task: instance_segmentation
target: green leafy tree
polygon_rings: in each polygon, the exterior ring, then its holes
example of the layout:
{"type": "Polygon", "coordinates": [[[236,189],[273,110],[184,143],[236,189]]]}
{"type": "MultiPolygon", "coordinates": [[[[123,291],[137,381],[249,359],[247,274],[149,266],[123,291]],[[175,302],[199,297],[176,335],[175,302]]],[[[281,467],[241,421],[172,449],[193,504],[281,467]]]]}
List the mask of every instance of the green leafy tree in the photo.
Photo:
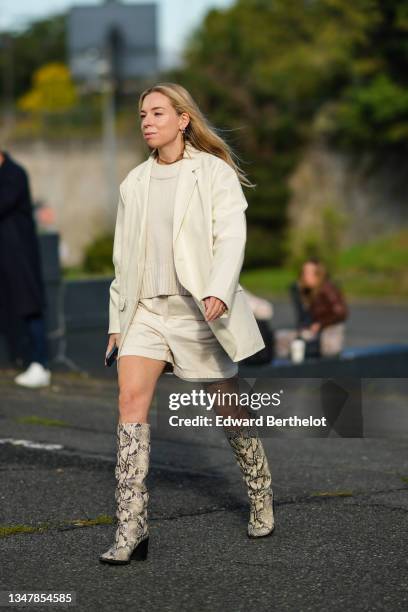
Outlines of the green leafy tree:
{"type": "Polygon", "coordinates": [[[236,150],[242,152],[243,166],[257,186],[256,190],[249,190],[247,266],[278,264],[284,261],[287,254],[285,236],[287,222],[286,210],[289,196],[288,178],[303,151],[304,145],[320,131],[337,146],[354,146],[359,150],[376,145],[381,155],[385,146],[406,146],[406,116],[407,42],[405,34],[408,22],[406,3],[401,0],[272,0],[239,0],[228,10],[211,10],[201,25],[190,37],[184,55],[184,67],[167,75],[188,87],[210,117],[213,124],[224,128],[222,134],[236,150]]]}

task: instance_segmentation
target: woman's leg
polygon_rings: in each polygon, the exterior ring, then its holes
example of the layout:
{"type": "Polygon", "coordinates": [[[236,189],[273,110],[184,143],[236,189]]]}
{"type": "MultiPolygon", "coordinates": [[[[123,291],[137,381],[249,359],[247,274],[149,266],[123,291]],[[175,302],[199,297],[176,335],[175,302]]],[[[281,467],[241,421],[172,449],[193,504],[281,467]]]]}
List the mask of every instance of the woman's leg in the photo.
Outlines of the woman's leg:
{"type": "Polygon", "coordinates": [[[115,471],[117,483],[115,498],[117,505],[116,517],[118,522],[113,545],[99,557],[100,561],[113,564],[127,564],[131,558],[141,560],[146,559],[149,533],[147,517],[147,508],[149,496],[145,481],[148,475],[150,455],[150,425],[148,421],[148,414],[158,378],[164,369],[166,362],[139,356],[126,355],[119,358],[118,367],[119,393],[119,415],[117,427],[117,461],[115,471]]]}
{"type": "Polygon", "coordinates": [[[325,328],[321,331],[320,338],[320,351],[322,356],[334,356],[339,354],[342,350],[344,345],[345,331],[345,324],[342,322],[330,325],[325,328]]]}
{"type": "Polygon", "coordinates": [[[32,315],[25,317],[26,324],[29,332],[31,344],[31,354],[30,363],[35,362],[40,363],[43,367],[47,369],[49,360],[47,340],[47,336],[45,318],[41,313],[36,315],[32,315]]]}
{"type": "MultiPolygon", "coordinates": [[[[273,495],[271,484],[272,480],[267,458],[263,445],[258,435],[255,427],[246,427],[238,421],[235,425],[224,427],[224,432],[229,443],[232,448],[237,462],[241,470],[242,476],[247,488],[247,492],[250,503],[250,514],[247,532],[249,537],[259,537],[266,536],[272,533],[274,528],[273,495]]],[[[221,402],[214,402],[214,409],[217,415],[222,415],[224,418],[230,416],[237,419],[249,418],[250,414],[246,407],[239,404],[239,382],[238,376],[214,382],[204,383],[206,393],[215,393],[216,398],[220,397],[221,402]],[[226,399],[232,398],[231,404],[221,401],[224,393],[233,395],[226,395],[226,399]],[[232,399],[237,397],[238,401],[232,399]]]]}
{"type": "MultiPolygon", "coordinates": [[[[235,398],[239,398],[239,381],[238,374],[232,377],[210,382],[204,382],[203,385],[205,392],[216,394],[216,400],[214,403],[214,410],[218,416],[231,417],[235,419],[240,419],[249,418],[250,414],[245,406],[241,406],[235,398]],[[230,394],[225,396],[228,401],[222,402],[217,402],[218,392],[222,398],[224,394],[230,394]]],[[[240,424],[230,426],[233,429],[242,429],[240,424]]]]}
{"type": "Polygon", "coordinates": [[[149,410],[157,382],[166,365],[166,361],[158,360],[140,356],[129,355],[125,355],[119,358],[118,367],[119,399],[119,423],[130,422],[147,423],[149,410]]]}
{"type": "Polygon", "coordinates": [[[27,387],[34,388],[48,386],[51,381],[51,373],[48,368],[49,364],[46,324],[44,315],[41,313],[35,313],[25,316],[22,320],[29,336],[30,344],[29,365],[26,370],[15,377],[14,381],[18,384],[27,387]]]}

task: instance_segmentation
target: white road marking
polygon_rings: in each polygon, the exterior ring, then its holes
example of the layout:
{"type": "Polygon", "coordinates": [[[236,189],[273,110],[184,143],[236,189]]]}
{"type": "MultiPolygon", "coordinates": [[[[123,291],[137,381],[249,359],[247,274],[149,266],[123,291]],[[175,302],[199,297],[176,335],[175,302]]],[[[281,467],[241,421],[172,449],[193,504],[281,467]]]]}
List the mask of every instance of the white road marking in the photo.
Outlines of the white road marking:
{"type": "Polygon", "coordinates": [[[35,448],[45,450],[60,450],[64,448],[63,445],[60,444],[42,443],[29,440],[9,438],[0,438],[0,443],[10,443],[16,446],[22,446],[30,448],[35,448]]]}

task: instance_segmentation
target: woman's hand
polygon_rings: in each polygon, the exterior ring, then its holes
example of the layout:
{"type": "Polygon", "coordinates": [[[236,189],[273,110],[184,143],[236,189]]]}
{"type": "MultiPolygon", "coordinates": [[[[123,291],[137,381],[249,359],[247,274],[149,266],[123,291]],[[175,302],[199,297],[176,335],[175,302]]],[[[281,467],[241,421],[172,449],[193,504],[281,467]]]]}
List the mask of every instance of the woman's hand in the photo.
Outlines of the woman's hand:
{"type": "Polygon", "coordinates": [[[205,319],[208,321],[212,321],[220,317],[227,309],[227,308],[224,302],[218,298],[214,296],[210,296],[203,299],[205,307],[205,319]]]}
{"type": "Polygon", "coordinates": [[[317,335],[321,328],[321,324],[319,322],[315,322],[310,325],[311,326],[301,328],[297,330],[297,332],[303,339],[308,340],[314,339],[317,335]]]}
{"type": "Polygon", "coordinates": [[[105,366],[106,364],[106,358],[109,353],[114,347],[115,345],[119,347],[120,341],[120,334],[118,333],[114,333],[109,335],[108,345],[106,350],[105,359],[105,366]]]}

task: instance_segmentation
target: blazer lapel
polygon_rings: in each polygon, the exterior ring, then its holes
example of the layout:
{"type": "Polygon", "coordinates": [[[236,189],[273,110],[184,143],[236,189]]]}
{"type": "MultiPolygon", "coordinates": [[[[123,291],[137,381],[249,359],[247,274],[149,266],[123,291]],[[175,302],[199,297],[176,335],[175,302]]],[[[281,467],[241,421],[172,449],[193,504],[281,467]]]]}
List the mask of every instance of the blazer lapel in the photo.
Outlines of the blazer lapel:
{"type": "Polygon", "coordinates": [[[175,198],[173,224],[173,246],[174,246],[180,230],[185,215],[192,196],[193,190],[197,181],[197,177],[195,171],[199,166],[198,158],[183,158],[181,165],[176,187],[175,198]]]}

